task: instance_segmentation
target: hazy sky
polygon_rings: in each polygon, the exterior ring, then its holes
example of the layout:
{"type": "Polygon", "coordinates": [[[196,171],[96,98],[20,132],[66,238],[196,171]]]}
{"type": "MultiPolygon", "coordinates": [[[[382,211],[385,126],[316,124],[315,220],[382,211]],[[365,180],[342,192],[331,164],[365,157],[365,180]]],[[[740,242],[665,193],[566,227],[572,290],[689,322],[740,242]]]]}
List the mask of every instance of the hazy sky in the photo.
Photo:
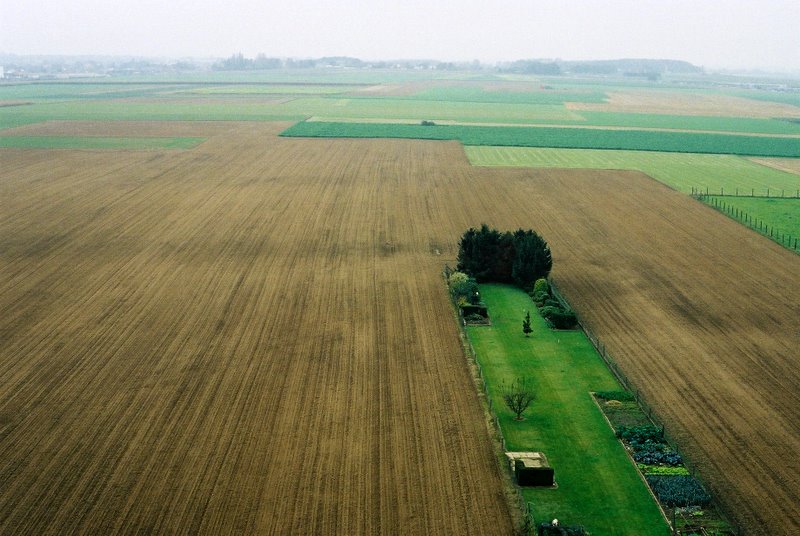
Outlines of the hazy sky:
{"type": "Polygon", "coordinates": [[[359,1],[285,0],[278,2],[259,0],[0,0],[0,52],[20,54],[96,54],[177,57],[186,56],[225,57],[235,52],[282,57],[313,57],[343,55],[369,59],[421,58],[488,61],[539,58],[583,59],[646,58],[682,59],[708,67],[775,69],[800,72],[800,0],[687,0],[481,1],[391,0],[359,1]]]}

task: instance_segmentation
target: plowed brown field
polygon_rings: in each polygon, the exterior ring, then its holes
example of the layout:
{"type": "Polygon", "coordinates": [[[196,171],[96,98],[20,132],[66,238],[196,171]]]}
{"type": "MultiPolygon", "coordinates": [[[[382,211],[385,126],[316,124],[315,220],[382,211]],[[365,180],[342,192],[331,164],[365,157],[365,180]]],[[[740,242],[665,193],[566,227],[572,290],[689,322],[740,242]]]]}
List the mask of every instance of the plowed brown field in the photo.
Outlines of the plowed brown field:
{"type": "Polygon", "coordinates": [[[456,144],[326,142],[276,139],[272,130],[253,124],[186,152],[2,151],[0,227],[0,534],[197,534],[510,534],[511,520],[483,414],[463,354],[440,273],[443,262],[434,238],[450,234],[438,225],[457,189],[445,163],[455,159],[468,169],[456,144]]]}
{"type": "Polygon", "coordinates": [[[790,253],[694,201],[634,172],[471,168],[457,143],[384,140],[311,140],[274,138],[281,127],[250,123],[209,130],[209,141],[187,152],[1,151],[0,201],[0,533],[116,532],[509,534],[511,523],[475,390],[467,371],[438,269],[455,256],[456,241],[465,228],[485,222],[500,228],[533,227],[542,233],[555,251],[555,280],[661,415],[700,471],[753,534],[791,534],[800,530],[800,366],[800,260],[790,253]]]}

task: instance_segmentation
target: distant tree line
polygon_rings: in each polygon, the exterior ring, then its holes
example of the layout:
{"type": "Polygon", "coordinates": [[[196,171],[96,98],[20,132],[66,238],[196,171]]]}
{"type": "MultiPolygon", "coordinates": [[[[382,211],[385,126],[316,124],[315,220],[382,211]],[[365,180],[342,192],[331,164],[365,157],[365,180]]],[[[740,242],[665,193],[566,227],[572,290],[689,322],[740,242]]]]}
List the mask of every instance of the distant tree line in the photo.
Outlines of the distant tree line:
{"type": "Polygon", "coordinates": [[[475,278],[478,283],[485,282],[511,283],[528,291],[533,287],[534,282],[538,279],[547,277],[552,267],[552,257],[549,247],[543,238],[532,230],[519,229],[513,232],[501,232],[484,224],[478,229],[470,228],[462,236],[459,243],[458,262],[457,269],[475,278]]]}
{"type": "Polygon", "coordinates": [[[446,62],[433,60],[364,61],[357,58],[344,56],[332,56],[310,59],[301,59],[269,57],[259,53],[255,58],[247,58],[241,53],[236,53],[213,64],[212,69],[223,71],[228,70],[232,71],[282,69],[303,69],[331,67],[359,69],[399,69],[430,70],[478,70],[484,67],[477,60],[470,62],[446,62]]]}
{"type": "Polygon", "coordinates": [[[672,73],[698,73],[703,72],[701,68],[684,61],[676,60],[644,59],[621,59],[613,60],[572,61],[554,60],[520,60],[500,65],[499,70],[505,72],[545,75],[576,74],[607,75],[621,74],[627,76],[644,77],[655,79],[661,74],[672,73]]]}

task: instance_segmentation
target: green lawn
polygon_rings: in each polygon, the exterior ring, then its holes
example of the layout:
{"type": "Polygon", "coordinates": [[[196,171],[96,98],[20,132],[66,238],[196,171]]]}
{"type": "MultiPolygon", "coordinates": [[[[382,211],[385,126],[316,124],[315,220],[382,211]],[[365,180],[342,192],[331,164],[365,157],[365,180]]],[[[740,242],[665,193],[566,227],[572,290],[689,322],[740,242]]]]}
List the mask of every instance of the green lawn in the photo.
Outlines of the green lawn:
{"type": "Polygon", "coordinates": [[[68,149],[132,149],[136,150],[155,149],[186,149],[191,148],[202,142],[204,138],[163,138],[157,137],[147,138],[95,137],[45,136],[0,136],[0,148],[68,149]]]}
{"type": "Polygon", "coordinates": [[[739,156],[635,151],[500,147],[487,147],[471,146],[464,149],[473,165],[556,168],[618,169],[639,170],[677,190],[688,193],[694,188],[718,193],[722,190],[733,193],[737,187],[743,192],[765,193],[768,187],[773,192],[783,190],[795,192],[800,186],[800,176],[757,164],[739,156]]]}
{"type": "Polygon", "coordinates": [[[555,470],[558,489],[524,489],[524,498],[531,503],[536,521],[541,522],[557,518],[567,524],[582,524],[594,535],[666,536],[669,530],[656,504],[590,395],[590,391],[619,389],[618,385],[581,331],[552,332],[535,310],[535,306],[525,293],[510,286],[488,284],[481,286],[482,295],[489,308],[492,327],[468,327],[468,333],[489,384],[494,407],[509,449],[543,451],[555,470]],[[502,404],[501,385],[508,384],[522,377],[536,390],[536,399],[523,422],[513,421],[513,414],[502,404]],[[531,310],[533,333],[529,339],[523,336],[521,326],[526,310],[531,310]]]}
{"type": "Polygon", "coordinates": [[[595,149],[608,149],[692,153],[704,153],[796,157],[800,157],[800,138],[735,135],[728,134],[669,131],[627,130],[613,130],[577,128],[506,126],[439,125],[427,126],[417,124],[324,122],[301,122],[282,132],[282,136],[319,137],[377,138],[403,138],[441,140],[459,140],[465,145],[479,145],[595,149]]]}

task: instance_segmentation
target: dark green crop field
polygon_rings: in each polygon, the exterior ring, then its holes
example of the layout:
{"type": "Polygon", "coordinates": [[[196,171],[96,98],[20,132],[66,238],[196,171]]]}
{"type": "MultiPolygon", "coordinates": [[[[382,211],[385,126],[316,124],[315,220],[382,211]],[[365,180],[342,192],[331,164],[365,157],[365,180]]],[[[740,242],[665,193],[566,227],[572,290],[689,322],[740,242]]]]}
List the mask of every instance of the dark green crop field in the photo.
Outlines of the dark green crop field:
{"type": "Polygon", "coordinates": [[[589,128],[529,127],[497,127],[454,125],[420,125],[376,123],[314,122],[301,122],[283,132],[282,136],[301,137],[388,138],[405,138],[439,140],[459,140],[465,145],[481,145],[586,149],[609,149],[668,152],[728,154],[763,156],[800,157],[800,138],[734,135],[707,133],[652,131],[642,130],[610,130],[589,128]]]}

